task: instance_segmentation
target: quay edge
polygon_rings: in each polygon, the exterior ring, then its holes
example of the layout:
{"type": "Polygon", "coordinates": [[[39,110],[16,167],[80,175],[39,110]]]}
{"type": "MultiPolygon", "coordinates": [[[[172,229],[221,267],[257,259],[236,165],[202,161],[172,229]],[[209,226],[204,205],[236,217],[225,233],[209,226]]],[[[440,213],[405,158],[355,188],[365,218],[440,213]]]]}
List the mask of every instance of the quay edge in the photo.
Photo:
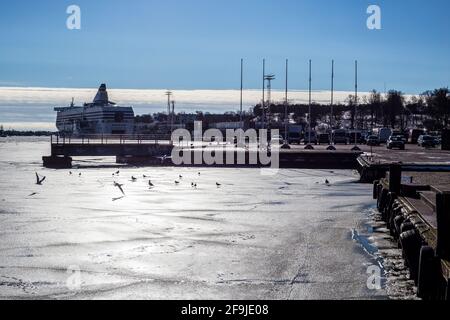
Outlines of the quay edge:
{"type": "Polygon", "coordinates": [[[444,187],[429,185],[401,184],[401,166],[397,164],[392,164],[389,169],[388,177],[374,182],[373,187],[373,195],[377,202],[377,208],[393,239],[397,241],[410,272],[410,276],[418,288],[417,296],[425,300],[450,300],[450,187],[444,187]]]}

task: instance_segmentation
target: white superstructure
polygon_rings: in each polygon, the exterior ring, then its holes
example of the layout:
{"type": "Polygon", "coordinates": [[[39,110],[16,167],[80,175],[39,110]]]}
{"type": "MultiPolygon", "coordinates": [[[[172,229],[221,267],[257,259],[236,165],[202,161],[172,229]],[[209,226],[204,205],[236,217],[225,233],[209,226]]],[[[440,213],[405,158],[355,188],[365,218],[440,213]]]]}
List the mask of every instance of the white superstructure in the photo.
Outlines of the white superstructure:
{"type": "Polygon", "coordinates": [[[124,107],[118,106],[113,102],[109,101],[105,83],[99,89],[92,103],[86,103],[82,106],[75,106],[72,101],[71,106],[53,108],[57,113],[56,125],[59,132],[74,135],[97,134],[121,134],[126,135],[134,133],[134,112],[132,107],[124,107]]]}

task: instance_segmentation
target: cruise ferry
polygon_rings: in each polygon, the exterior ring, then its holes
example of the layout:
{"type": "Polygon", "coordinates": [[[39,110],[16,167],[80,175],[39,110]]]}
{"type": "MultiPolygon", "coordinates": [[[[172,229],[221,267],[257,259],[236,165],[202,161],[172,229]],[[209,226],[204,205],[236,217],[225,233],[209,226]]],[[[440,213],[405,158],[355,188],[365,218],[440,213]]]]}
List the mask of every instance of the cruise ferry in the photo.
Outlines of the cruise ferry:
{"type": "Polygon", "coordinates": [[[115,134],[128,135],[134,133],[134,112],[132,107],[125,107],[119,106],[109,100],[105,84],[102,83],[92,103],[86,103],[82,106],[75,106],[73,102],[67,107],[57,107],[53,110],[57,112],[56,127],[60,133],[68,134],[77,136],[82,135],[115,134]]]}

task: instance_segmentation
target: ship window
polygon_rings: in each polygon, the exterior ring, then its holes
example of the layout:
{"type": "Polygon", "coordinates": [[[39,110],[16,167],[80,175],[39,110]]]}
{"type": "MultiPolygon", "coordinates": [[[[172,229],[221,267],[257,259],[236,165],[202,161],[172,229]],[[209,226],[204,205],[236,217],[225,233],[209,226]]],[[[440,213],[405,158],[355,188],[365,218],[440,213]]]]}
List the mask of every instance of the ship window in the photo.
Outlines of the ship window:
{"type": "Polygon", "coordinates": [[[115,117],[114,115],[115,122],[123,122],[124,118],[124,116],[123,112],[115,112],[115,117]]]}

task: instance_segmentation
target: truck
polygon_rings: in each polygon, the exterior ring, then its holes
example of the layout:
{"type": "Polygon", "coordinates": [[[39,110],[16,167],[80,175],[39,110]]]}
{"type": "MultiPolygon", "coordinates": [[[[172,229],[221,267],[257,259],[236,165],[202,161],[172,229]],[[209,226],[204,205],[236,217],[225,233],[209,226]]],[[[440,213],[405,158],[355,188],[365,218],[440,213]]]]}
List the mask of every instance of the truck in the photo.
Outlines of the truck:
{"type": "Polygon", "coordinates": [[[343,143],[344,144],[348,144],[347,130],[343,129],[337,129],[332,131],[332,143],[337,144],[343,143]]]}
{"type": "Polygon", "coordinates": [[[376,136],[377,134],[380,143],[387,143],[388,140],[391,135],[392,137],[393,130],[392,130],[389,128],[375,128],[373,132],[376,136]]]}
{"type": "Polygon", "coordinates": [[[295,144],[300,144],[302,139],[302,135],[301,134],[303,127],[300,125],[289,125],[288,130],[288,143],[290,144],[297,143],[295,144]]]}

